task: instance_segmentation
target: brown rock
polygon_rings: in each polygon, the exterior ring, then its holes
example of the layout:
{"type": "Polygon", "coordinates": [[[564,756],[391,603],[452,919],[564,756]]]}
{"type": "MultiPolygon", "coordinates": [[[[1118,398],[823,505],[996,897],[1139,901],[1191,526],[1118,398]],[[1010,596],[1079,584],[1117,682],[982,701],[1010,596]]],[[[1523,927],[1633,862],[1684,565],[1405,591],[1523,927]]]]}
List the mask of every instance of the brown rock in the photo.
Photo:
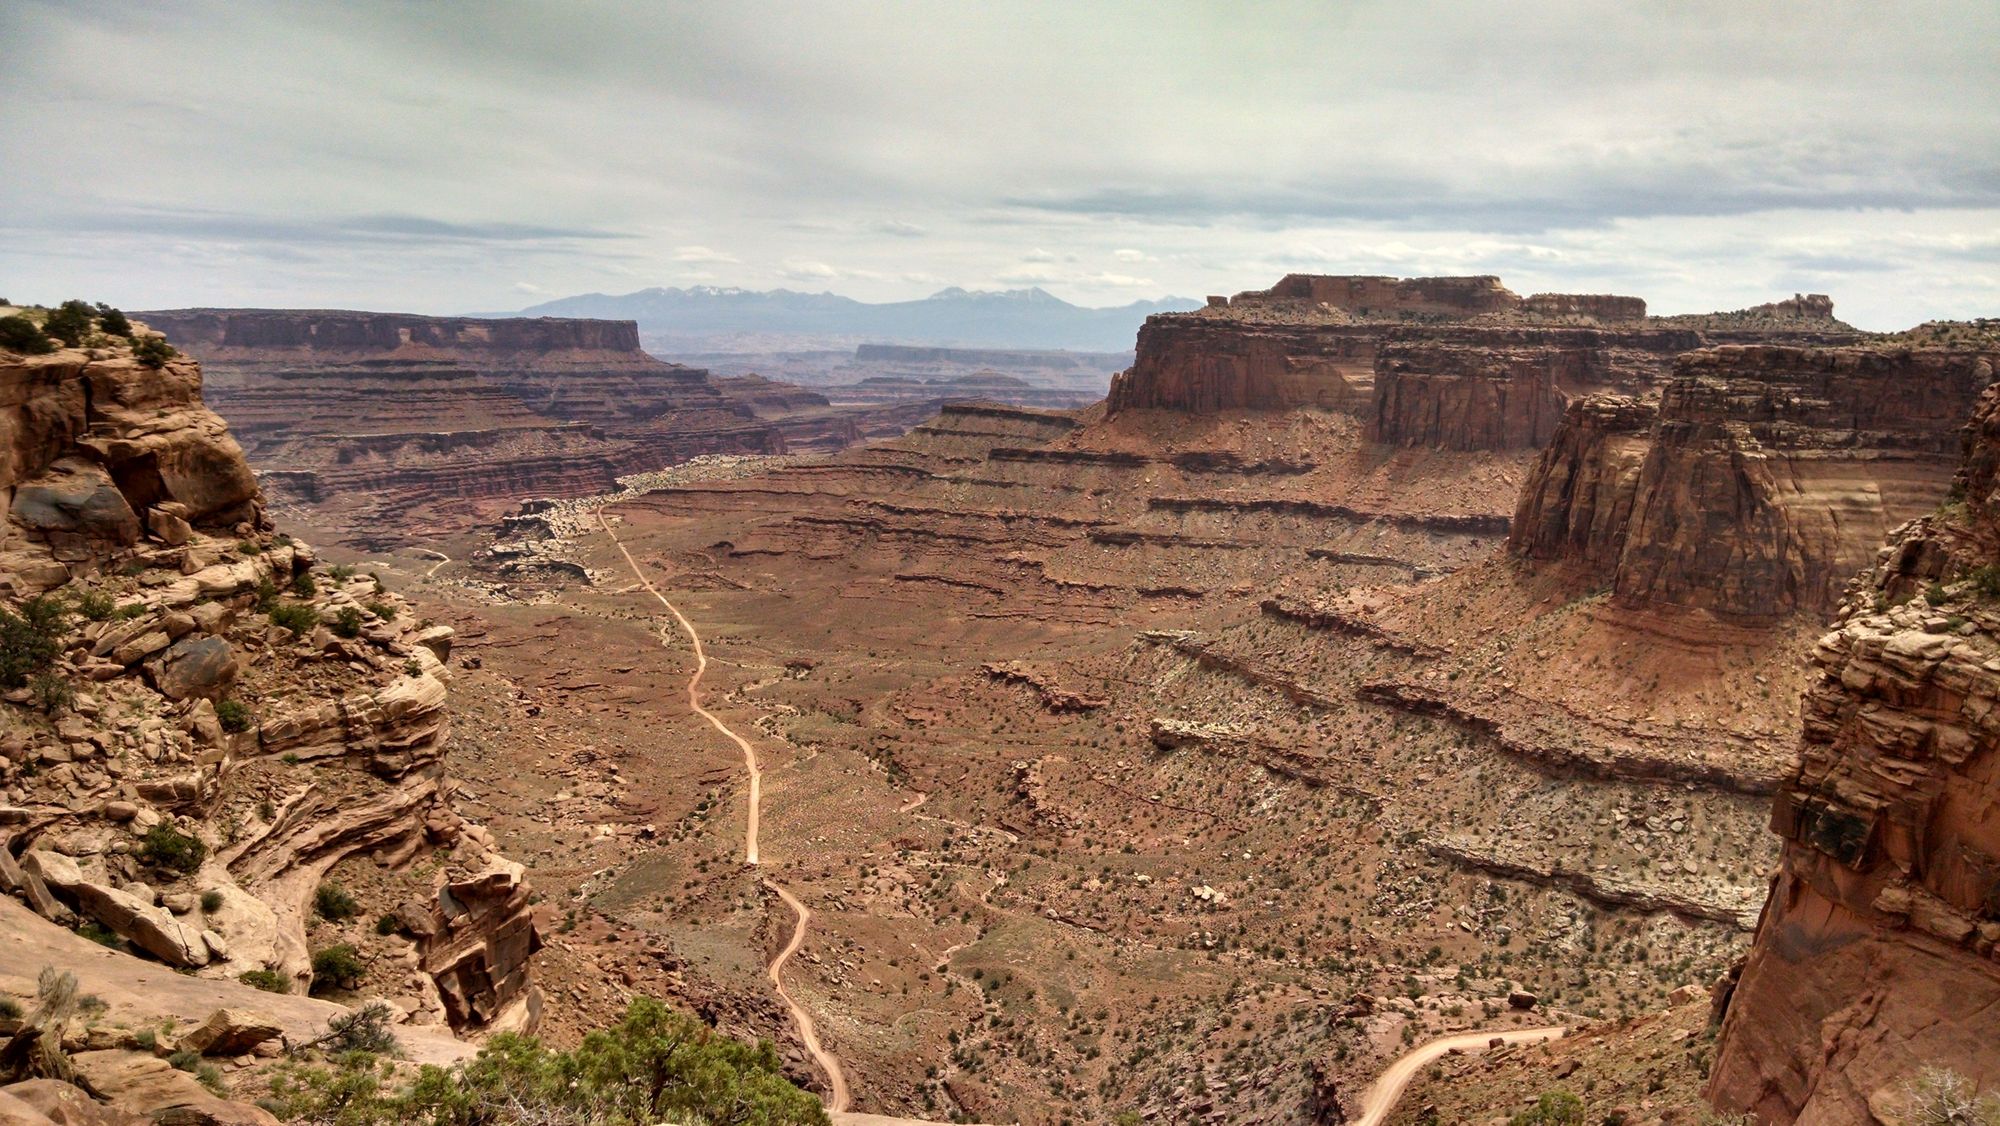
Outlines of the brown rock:
{"type": "Polygon", "coordinates": [[[2000,640],[2000,622],[1970,586],[1948,587],[1943,610],[1962,610],[1975,628],[1970,637],[1934,635],[1900,626],[1898,610],[1874,611],[1875,599],[2000,563],[2000,511],[1992,502],[2000,449],[2000,390],[1987,390],[1974,417],[1957,486],[1966,510],[1926,517],[1905,527],[1863,584],[1858,604],[1812,653],[1820,678],[1805,692],[1799,763],[1776,797],[1771,824],[1785,841],[1780,870],[1739,980],[1730,992],[1707,1094],[1720,1108],[1756,1113],[1762,1121],[1868,1122],[1882,1099],[1927,1066],[1942,1066],[1989,1083],[1999,1066],[1992,1014],[2000,1009],[2000,965],[1979,929],[2000,905],[2000,771],[2000,664],[1985,657],[2000,640]]]}
{"type": "Polygon", "coordinates": [[[153,674],[156,687],[170,699],[183,700],[199,697],[211,700],[220,696],[234,680],[238,671],[238,664],[233,650],[228,641],[221,637],[205,636],[186,639],[173,645],[161,660],[153,674]]]}
{"type": "Polygon", "coordinates": [[[216,1056],[235,1056],[250,1052],[258,1046],[282,1035],[282,1027],[256,1014],[236,1009],[223,1008],[217,1010],[198,1027],[180,1036],[180,1044],[203,1055],[216,1056]]]}

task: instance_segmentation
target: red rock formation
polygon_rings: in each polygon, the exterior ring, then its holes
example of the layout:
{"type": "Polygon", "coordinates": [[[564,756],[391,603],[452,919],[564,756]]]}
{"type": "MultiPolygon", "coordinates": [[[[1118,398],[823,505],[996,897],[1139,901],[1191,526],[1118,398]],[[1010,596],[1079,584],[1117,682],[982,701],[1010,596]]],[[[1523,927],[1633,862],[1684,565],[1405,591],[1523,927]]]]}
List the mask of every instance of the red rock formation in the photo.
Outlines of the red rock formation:
{"type": "Polygon", "coordinates": [[[16,590],[57,585],[69,576],[65,565],[84,565],[133,545],[149,526],[225,526],[261,520],[258,488],[224,422],[201,402],[201,369],[181,358],[156,369],[143,366],[124,351],[67,349],[47,355],[0,359],[0,484],[12,501],[0,548],[0,572],[16,590]]]}
{"type": "Polygon", "coordinates": [[[429,348],[469,363],[481,358],[500,367],[518,366],[526,355],[620,362],[643,356],[635,322],[562,318],[448,318],[406,314],[318,310],[184,309],[136,314],[175,344],[215,362],[272,360],[285,357],[329,359],[344,353],[356,358],[395,353],[406,356],[429,348]]]}
{"type": "MultiPolygon", "coordinates": [[[[62,624],[45,672],[100,698],[53,724],[25,691],[0,699],[0,728],[10,733],[0,775],[17,806],[0,841],[0,884],[47,918],[90,916],[152,958],[217,978],[263,969],[300,983],[311,974],[305,929],[312,897],[329,868],[357,852],[403,858],[446,841],[462,844],[452,860],[506,867],[483,832],[452,813],[445,764],[449,732],[444,667],[400,599],[366,576],[308,582],[315,559],[307,546],[269,534],[257,485],[242,451],[201,397],[202,372],[192,359],[145,367],[119,338],[100,338],[90,348],[19,357],[0,351],[0,482],[12,499],[0,536],[0,589],[117,605],[117,615],[78,613],[62,624]],[[142,872],[138,836],[171,817],[212,859],[199,873],[142,872]],[[316,762],[279,793],[267,787],[269,761],[316,762]],[[307,624],[282,628],[268,615],[281,589],[307,624]],[[180,881],[178,912],[138,877],[180,881]],[[339,632],[311,624],[349,616],[357,628],[339,632]],[[244,722],[225,726],[219,704],[234,704],[244,722]]],[[[467,999],[462,1012],[435,1011],[459,1027],[532,1016],[535,999],[527,958],[535,943],[531,913],[517,879],[511,895],[487,895],[468,919],[453,911],[452,957],[436,962],[437,983],[467,999]],[[479,975],[465,973],[471,946],[487,950],[479,975]]]]}
{"type": "Polygon", "coordinates": [[[1544,447],[1554,435],[1568,401],[1578,394],[1611,389],[1641,392],[1665,380],[1674,354],[1700,346],[1698,334],[1676,330],[1608,331],[1594,328],[1481,327],[1395,329],[1380,344],[1374,366],[1374,414],[1370,421],[1371,438],[1399,445],[1464,450],[1544,447]]]}
{"type": "Polygon", "coordinates": [[[1368,402],[1375,342],[1384,332],[1379,326],[1286,325],[1199,315],[1161,315],[1149,317],[1140,330],[1134,367],[1113,377],[1108,401],[1112,412],[1150,408],[1202,413],[1236,409],[1274,410],[1301,407],[1359,410],[1368,402]]]}
{"type": "Polygon", "coordinates": [[[1643,320],[1646,315],[1646,302],[1641,298],[1624,296],[1544,293],[1533,295],[1523,301],[1521,307],[1524,312],[1555,317],[1580,317],[1607,322],[1616,321],[1643,320]]]}
{"type": "Polygon", "coordinates": [[[2000,799],[2000,612],[1985,576],[2000,566],[2000,497],[1995,490],[2000,454],[2000,391],[1989,390],[1978,406],[1955,491],[1966,503],[1906,525],[1859,588],[1846,617],[1813,653],[1821,679],[1807,691],[1799,762],[1776,799],[1771,825],[1785,840],[1782,865],[1739,981],[1729,999],[1708,1096],[1723,1109],[1752,1111],[1764,1122],[1869,1123],[1894,1119],[1901,1086],[1926,1066],[1948,1066],[1987,1088],[2000,1082],[2000,1042],[1993,1037],[2000,1000],[2000,799]],[[1929,594],[1906,601],[1918,586],[1929,594]]]}
{"type": "Polygon", "coordinates": [[[1514,310],[1522,300],[1503,286],[1496,276],[1397,278],[1385,276],[1323,275],[1289,274],[1269,290],[1247,292],[1232,298],[1231,304],[1269,300],[1290,300],[1329,305],[1363,314],[1437,314],[1457,316],[1514,310]]]}
{"type": "Polygon", "coordinates": [[[395,516],[414,505],[450,500],[585,495],[609,490],[617,477],[713,453],[782,452],[784,438],[743,403],[722,395],[703,370],[662,363],[641,351],[633,322],[546,318],[482,319],[332,311],[182,310],[144,315],[174,341],[211,364],[215,406],[242,430],[252,461],[294,500],[345,505],[335,520],[367,531],[358,542],[386,542],[396,533],[395,516]]]}
{"type": "Polygon", "coordinates": [[[1636,417],[1629,402],[1603,403],[1572,410],[1526,486],[1510,542],[1516,555],[1580,564],[1593,582],[1609,583],[1619,604],[1634,608],[1700,609],[1750,619],[1832,609],[1845,576],[1867,561],[1886,529],[1936,503],[1950,479],[1951,414],[1966,408],[1994,375],[1993,357],[1967,351],[1726,345],[1680,357],[1637,467],[1636,417]]]}

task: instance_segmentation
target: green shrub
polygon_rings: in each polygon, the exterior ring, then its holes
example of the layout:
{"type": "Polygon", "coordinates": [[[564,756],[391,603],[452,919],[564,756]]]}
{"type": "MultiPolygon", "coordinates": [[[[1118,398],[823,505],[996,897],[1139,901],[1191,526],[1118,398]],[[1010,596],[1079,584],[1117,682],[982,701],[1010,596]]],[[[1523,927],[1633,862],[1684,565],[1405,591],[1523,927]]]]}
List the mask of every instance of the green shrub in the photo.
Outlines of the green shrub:
{"type": "Polygon", "coordinates": [[[286,629],[295,635],[305,634],[319,624],[319,617],[311,606],[300,603],[285,603],[273,607],[269,612],[270,619],[274,624],[286,629]]]}
{"type": "Polygon", "coordinates": [[[251,556],[260,555],[264,549],[260,543],[254,540],[242,540],[237,542],[236,549],[240,554],[251,556]]]}
{"type": "Polygon", "coordinates": [[[122,311],[100,302],[97,306],[99,325],[104,332],[113,335],[129,338],[133,335],[133,328],[127,316],[122,311]]]}
{"type": "Polygon", "coordinates": [[[207,845],[197,837],[183,832],[167,822],[161,822],[148,830],[142,839],[138,855],[145,862],[156,867],[186,874],[196,872],[207,857],[207,845]]]}
{"type": "Polygon", "coordinates": [[[47,335],[71,347],[79,346],[92,330],[96,315],[90,305],[80,300],[72,299],[51,310],[44,321],[43,330],[47,335]]]}
{"type": "Polygon", "coordinates": [[[384,601],[372,600],[364,604],[364,610],[385,622],[393,621],[397,615],[397,609],[384,601]]]}
{"type": "Polygon", "coordinates": [[[290,592],[295,596],[301,598],[311,598],[317,595],[318,591],[316,580],[310,571],[299,571],[293,577],[289,586],[290,592]]]}
{"type": "Polygon", "coordinates": [[[0,688],[12,689],[24,686],[31,676],[51,667],[61,652],[61,641],[68,624],[68,612],[60,600],[45,595],[23,600],[16,611],[0,608],[0,688]]]}
{"type": "Polygon", "coordinates": [[[313,952],[310,958],[313,977],[311,991],[316,994],[329,989],[351,990],[357,987],[365,976],[366,968],[356,948],[350,944],[338,944],[313,952]]]}
{"type": "Polygon", "coordinates": [[[375,933],[380,936],[387,936],[397,933],[402,927],[401,922],[395,914],[385,914],[378,917],[375,926],[375,933]]]}
{"type": "Polygon", "coordinates": [[[330,1065],[283,1064],[273,1077],[267,1109],[293,1122],[337,1122],[344,1126],[388,1126],[414,1121],[442,1126],[472,1126],[479,1123],[560,1122],[604,1124],[710,1122],[752,1126],[825,1126],[830,1120],[819,1099],[785,1079],[776,1052],[768,1040],[752,1045],[720,1034],[693,1017],[646,997],[633,1000],[620,1024],[591,1034],[572,1051],[553,1051],[534,1038],[504,1032],[489,1039],[474,1058],[447,1067],[425,1066],[404,1086],[390,1086],[396,1073],[368,1051],[341,1051],[330,1065]]]}
{"type": "Polygon", "coordinates": [[[1575,1096],[1566,1092],[1556,1091],[1542,1094],[1534,1107],[1513,1116],[1509,1121],[1509,1126],[1582,1126],[1585,1120],[1583,1103],[1575,1096]]]}
{"type": "Polygon", "coordinates": [[[2000,1092],[1979,1092],[1971,1081],[1950,1069],[1932,1066],[1925,1068],[1903,1086],[1907,1126],[2000,1126],[2000,1092]]]}
{"type": "Polygon", "coordinates": [[[265,969],[257,969],[244,972],[238,975],[239,982],[269,993],[286,994],[290,992],[290,982],[286,977],[273,970],[265,969]]]}
{"type": "Polygon", "coordinates": [[[1945,589],[1941,583],[1932,582],[1924,589],[1924,597],[1926,602],[1933,607],[1943,604],[1948,597],[1945,589]]]}
{"type": "Polygon", "coordinates": [[[174,1052],[167,1057],[167,1062],[177,1070],[193,1073],[202,1061],[200,1053],[192,1049],[183,1048],[174,1052]]]}
{"type": "Polygon", "coordinates": [[[340,884],[330,882],[319,885],[315,897],[315,910],[319,916],[330,921],[339,922],[352,918],[359,913],[360,907],[354,896],[340,884]]]}
{"type": "Polygon", "coordinates": [[[92,942],[114,949],[122,949],[125,943],[117,934],[93,920],[85,920],[77,926],[76,933],[92,942]]]}
{"type": "Polygon", "coordinates": [[[251,713],[248,707],[235,698],[225,698],[215,705],[218,720],[225,731],[235,733],[247,730],[251,724],[251,713]]]}
{"type": "Polygon", "coordinates": [[[1968,576],[1981,598],[2000,598],[2000,565],[1988,564],[1974,569],[1968,576]]]}
{"type": "Polygon", "coordinates": [[[29,686],[38,707],[47,714],[53,715],[66,710],[74,704],[76,693],[74,686],[69,679],[53,671],[43,671],[31,678],[29,686]]]}
{"type": "Polygon", "coordinates": [[[350,639],[359,636],[363,625],[362,612],[357,607],[347,606],[337,611],[330,623],[330,627],[337,636],[350,639]]]}
{"type": "Polygon", "coordinates": [[[136,340],[133,346],[133,357],[145,367],[157,369],[178,356],[178,351],[168,344],[162,336],[147,336],[136,340]]]}
{"type": "Polygon", "coordinates": [[[22,1018],[24,1012],[23,1007],[17,999],[11,996],[0,996],[0,1019],[13,1020],[18,1020],[22,1018]]]}
{"type": "Polygon", "coordinates": [[[343,584],[351,580],[356,572],[356,568],[348,564],[334,564],[327,568],[329,577],[336,583],[343,584]]]}
{"type": "Polygon", "coordinates": [[[70,603],[75,612],[92,621],[104,621],[110,619],[117,611],[116,600],[107,592],[99,590],[84,590],[73,596],[70,603]]]}
{"type": "Polygon", "coordinates": [[[269,577],[263,577],[258,580],[255,590],[254,608],[256,612],[268,614],[278,605],[278,589],[269,577]]]}
{"type": "Polygon", "coordinates": [[[0,319],[0,349],[31,355],[44,354],[54,351],[57,346],[31,319],[19,314],[13,314],[0,319]]]}
{"type": "Polygon", "coordinates": [[[218,889],[208,889],[203,892],[200,898],[200,908],[205,913],[213,913],[221,909],[225,901],[225,895],[218,889]]]}

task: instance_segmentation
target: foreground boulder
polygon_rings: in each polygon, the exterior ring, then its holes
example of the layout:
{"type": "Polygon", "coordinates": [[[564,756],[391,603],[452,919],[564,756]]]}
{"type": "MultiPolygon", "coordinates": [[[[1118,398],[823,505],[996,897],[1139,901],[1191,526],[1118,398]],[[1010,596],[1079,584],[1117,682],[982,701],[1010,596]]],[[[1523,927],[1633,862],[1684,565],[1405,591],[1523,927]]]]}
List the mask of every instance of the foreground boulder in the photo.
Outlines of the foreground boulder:
{"type": "Polygon", "coordinates": [[[279,1025],[257,1014],[238,1009],[224,1008],[217,1010],[201,1025],[180,1037],[181,1046],[204,1055],[217,1056],[235,1056],[244,1054],[267,1042],[280,1037],[283,1031],[279,1025]]]}

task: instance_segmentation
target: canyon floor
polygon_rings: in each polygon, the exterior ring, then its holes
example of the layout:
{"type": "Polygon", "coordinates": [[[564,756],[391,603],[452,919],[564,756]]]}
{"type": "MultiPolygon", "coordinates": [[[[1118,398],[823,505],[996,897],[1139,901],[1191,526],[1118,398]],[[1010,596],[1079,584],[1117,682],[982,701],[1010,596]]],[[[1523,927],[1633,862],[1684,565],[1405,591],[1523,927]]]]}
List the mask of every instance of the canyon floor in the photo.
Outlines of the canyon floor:
{"type": "Polygon", "coordinates": [[[1759,747],[1777,762],[1795,686],[1732,701],[1706,666],[1765,667],[1784,638],[1685,648],[1492,557],[1525,458],[1413,450],[1373,465],[1341,416],[1302,411],[1277,432],[1225,419],[1181,435],[1139,422],[1078,432],[1067,416],[970,409],[868,450],[654,475],[651,494],[564,504],[540,549],[591,576],[502,583],[472,564],[484,541],[467,535],[394,556],[356,556],[435,620],[456,626],[453,767],[460,805],[530,868],[543,895],[545,1032],[574,1039],[640,991],[679,999],[733,1032],[777,1039],[796,1078],[826,1092],[827,1080],[766,972],[798,922],[780,886],[812,914],[782,982],[842,1065],[858,1111],[977,1121],[1090,1122],[1131,1110],[1160,1120],[1299,1121],[1360,1110],[1363,1092],[1390,1060],[1436,1035],[1606,1021],[1659,1008],[1674,989],[1715,979],[1747,941],[1772,854],[1760,826],[1759,747]],[[758,864],[744,863],[749,795],[743,752],[717,726],[748,736],[762,765],[758,864]],[[688,706],[694,654],[662,600],[678,608],[706,642],[705,719],[688,706]],[[1279,502],[1339,480],[1350,503],[1317,512],[1279,502]],[[1532,652],[1562,642],[1588,655],[1558,678],[1532,652]],[[1751,749],[1713,771],[1716,745],[1751,749]]]}

